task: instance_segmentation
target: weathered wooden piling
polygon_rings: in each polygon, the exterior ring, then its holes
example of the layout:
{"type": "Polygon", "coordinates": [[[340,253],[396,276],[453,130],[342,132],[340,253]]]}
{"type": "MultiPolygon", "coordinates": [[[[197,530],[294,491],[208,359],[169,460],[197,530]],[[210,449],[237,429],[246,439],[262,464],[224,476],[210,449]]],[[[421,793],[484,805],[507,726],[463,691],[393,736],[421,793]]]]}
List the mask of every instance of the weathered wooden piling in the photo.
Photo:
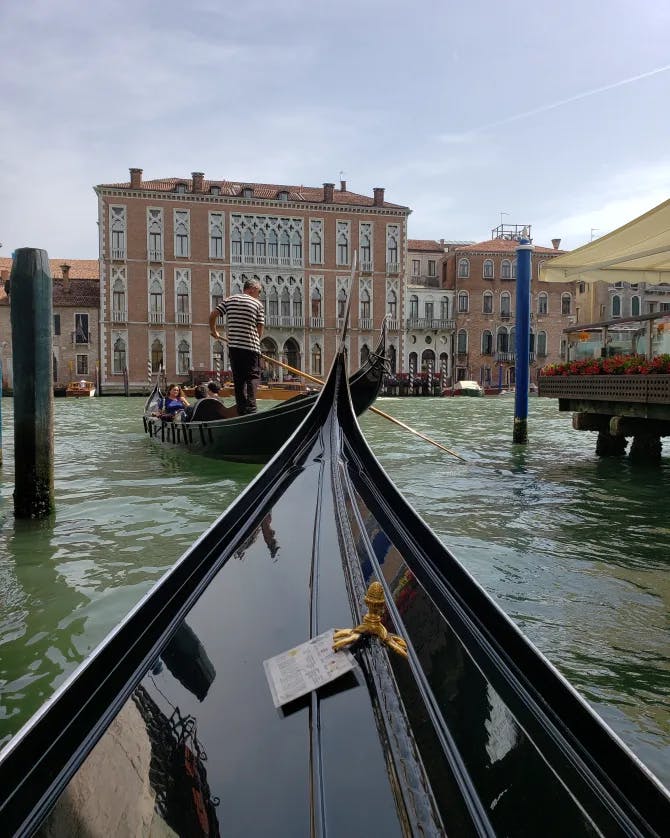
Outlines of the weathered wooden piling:
{"type": "Polygon", "coordinates": [[[14,370],[14,418],[15,474],[14,511],[17,518],[42,518],[50,514],[54,507],[54,446],[52,356],[52,282],[47,251],[31,248],[23,248],[16,251],[10,278],[10,300],[14,370]]]}

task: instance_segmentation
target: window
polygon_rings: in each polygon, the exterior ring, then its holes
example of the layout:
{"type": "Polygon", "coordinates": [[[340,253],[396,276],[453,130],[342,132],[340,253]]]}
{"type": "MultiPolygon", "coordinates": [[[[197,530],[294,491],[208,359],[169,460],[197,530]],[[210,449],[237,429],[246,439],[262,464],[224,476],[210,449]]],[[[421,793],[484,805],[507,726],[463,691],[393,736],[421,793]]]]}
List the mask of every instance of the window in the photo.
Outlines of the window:
{"type": "Polygon", "coordinates": [[[364,289],[361,293],[360,300],[360,319],[369,319],[371,316],[371,308],[370,295],[368,290],[364,289]]]}
{"type": "Polygon", "coordinates": [[[277,289],[273,286],[270,290],[268,297],[268,314],[272,317],[279,317],[279,297],[277,289]]]}
{"type": "Polygon", "coordinates": [[[126,299],[125,288],[122,279],[117,279],[114,284],[112,294],[112,319],[116,321],[126,320],[126,299]]]}
{"type": "Polygon", "coordinates": [[[567,292],[562,294],[561,301],[561,315],[566,316],[571,314],[571,295],[567,292]]]}
{"type": "Polygon", "coordinates": [[[337,256],[336,261],[338,265],[349,265],[349,223],[337,221],[337,238],[336,236],[337,247],[336,252],[337,256]]]}
{"type": "Polygon", "coordinates": [[[189,313],[190,309],[188,288],[183,284],[177,289],[176,300],[176,305],[177,323],[188,323],[190,319],[189,313]]]}
{"type": "Polygon", "coordinates": [[[483,279],[494,279],[494,267],[492,259],[486,259],[483,264],[483,279]]]}
{"type": "Polygon", "coordinates": [[[372,268],[372,225],[369,223],[361,223],[359,227],[359,246],[361,266],[361,270],[370,271],[372,268]]]}
{"type": "Polygon", "coordinates": [[[300,234],[296,231],[294,231],[291,236],[291,257],[294,263],[300,264],[302,261],[302,240],[300,234]]]}
{"type": "Polygon", "coordinates": [[[490,292],[485,292],[483,296],[483,301],[482,312],[486,314],[491,314],[493,311],[493,294],[490,292]]]}
{"type": "Polygon", "coordinates": [[[470,268],[469,259],[461,258],[458,263],[458,278],[469,278],[470,268]]]}
{"type": "Polygon", "coordinates": [[[163,322],[163,293],[162,270],[150,270],[149,275],[149,319],[151,323],[159,323],[163,322]]]}
{"type": "Polygon", "coordinates": [[[580,282],[578,286],[579,293],[581,294],[585,293],[586,286],[585,282],[580,282]]]}
{"type": "Polygon", "coordinates": [[[633,296],[631,299],[631,316],[640,316],[640,296],[633,296]]]}
{"type": "Polygon", "coordinates": [[[281,294],[280,303],[280,314],[282,317],[289,318],[291,314],[291,301],[290,294],[288,288],[284,287],[281,294]]]}
{"type": "Polygon", "coordinates": [[[87,376],[89,373],[88,355],[84,354],[76,354],[76,372],[77,376],[87,376]]]}
{"type": "Polygon", "coordinates": [[[311,295],[311,316],[315,318],[321,318],[322,314],[322,297],[319,288],[315,286],[312,290],[311,295]]]}
{"type": "Polygon", "coordinates": [[[424,306],[425,310],[425,316],[426,320],[431,321],[434,319],[434,303],[431,301],[427,301],[424,306]]]}
{"type": "Polygon", "coordinates": [[[220,187],[215,185],[210,187],[210,194],[214,196],[219,196],[220,194],[220,187]]]}
{"type": "Polygon", "coordinates": [[[58,337],[61,333],[61,319],[60,314],[55,314],[53,317],[53,321],[54,335],[58,337]]]}
{"type": "Polygon", "coordinates": [[[310,237],[310,262],[313,264],[322,264],[323,260],[323,252],[322,248],[323,234],[323,221],[320,219],[313,219],[309,221],[310,237]]]}
{"type": "Polygon", "coordinates": [[[163,261],[163,243],[162,239],[163,233],[163,210],[159,208],[148,208],[147,213],[147,239],[148,257],[149,261],[163,261]]]}
{"type": "Polygon", "coordinates": [[[507,292],[502,292],[500,299],[500,311],[501,317],[511,317],[511,295],[507,292]]]}
{"type": "Polygon", "coordinates": [[[249,187],[245,187],[242,191],[242,197],[248,199],[253,197],[253,189],[249,187]]]}
{"type": "Polygon", "coordinates": [[[241,260],[242,252],[242,237],[240,228],[236,227],[232,229],[231,238],[231,254],[238,262],[241,260]]]}
{"type": "Polygon", "coordinates": [[[223,213],[209,213],[209,254],[210,258],[223,258],[223,213]]]}
{"type": "Polygon", "coordinates": [[[412,262],[412,276],[419,277],[421,273],[420,266],[421,268],[421,263],[419,259],[413,259],[412,262]]]}
{"type": "Polygon", "coordinates": [[[614,295],[612,298],[611,309],[612,317],[621,317],[621,299],[619,295],[614,295]]]}
{"type": "Polygon", "coordinates": [[[163,364],[164,360],[163,351],[163,346],[160,340],[157,338],[152,342],[151,349],[151,358],[152,372],[157,373],[163,364]]]}
{"type": "Polygon", "coordinates": [[[464,313],[468,312],[469,308],[469,297],[467,292],[459,292],[458,297],[458,313],[464,313]]]}
{"type": "Polygon", "coordinates": [[[344,318],[346,313],[347,294],[345,289],[342,287],[338,293],[337,302],[337,318],[344,318]]]}
{"type": "Polygon", "coordinates": [[[467,330],[459,330],[457,337],[457,354],[467,354],[467,346],[468,342],[467,337],[467,330]]]}
{"type": "Polygon", "coordinates": [[[363,366],[368,359],[370,355],[370,351],[367,344],[363,344],[360,350],[360,366],[363,366]]]}
{"type": "Polygon", "coordinates": [[[482,346],[481,350],[483,355],[491,355],[493,352],[493,336],[490,330],[484,330],[482,334],[482,346]]]}
{"type": "Polygon", "coordinates": [[[498,353],[505,353],[509,351],[509,335],[506,327],[502,327],[498,330],[497,337],[496,348],[498,353]]]}
{"type": "Polygon", "coordinates": [[[188,210],[174,210],[174,251],[176,257],[189,257],[190,253],[189,235],[190,229],[190,214],[188,210]]]}
{"type": "Polygon", "coordinates": [[[399,260],[398,255],[398,244],[400,235],[398,225],[387,225],[387,236],[386,259],[388,269],[394,272],[398,270],[398,264],[399,260]]]}
{"type": "Polygon", "coordinates": [[[288,265],[290,261],[290,237],[288,232],[285,230],[279,235],[279,253],[281,264],[288,265]]]}
{"type": "Polygon", "coordinates": [[[440,304],[440,314],[441,320],[445,321],[449,319],[449,297],[442,297],[440,304]]]}
{"type": "Polygon", "coordinates": [[[114,342],[113,353],[113,374],[120,375],[118,374],[123,374],[127,364],[126,357],[126,345],[124,340],[120,337],[114,342]]]}
{"type": "Polygon", "coordinates": [[[126,206],[110,206],[110,246],[112,259],[125,259],[126,255],[126,206]]]}
{"type": "Polygon", "coordinates": [[[541,292],[538,294],[537,311],[538,315],[544,315],[548,314],[548,294],[545,292],[541,292]]]}
{"type": "Polygon", "coordinates": [[[178,345],[177,356],[177,370],[179,375],[186,375],[189,373],[190,365],[190,348],[188,342],[185,340],[181,340],[178,345]]]}
{"type": "Polygon", "coordinates": [[[282,191],[278,192],[278,200],[284,202],[288,202],[289,197],[289,193],[286,191],[282,191]]]}
{"type": "Polygon", "coordinates": [[[75,343],[80,344],[89,344],[89,318],[88,314],[82,313],[75,313],[75,343]]]}
{"type": "Polygon", "coordinates": [[[279,254],[278,245],[278,238],[277,234],[274,230],[270,230],[267,240],[268,244],[268,257],[271,264],[278,264],[278,258],[279,254]]]}
{"type": "Polygon", "coordinates": [[[297,319],[301,319],[303,314],[302,295],[300,289],[296,289],[294,292],[292,302],[292,316],[297,319]]]}
{"type": "Polygon", "coordinates": [[[547,354],[547,335],[545,331],[539,331],[537,335],[537,339],[536,343],[537,349],[537,355],[540,357],[545,357],[547,354]]]}
{"type": "Polygon", "coordinates": [[[387,314],[393,319],[397,318],[397,296],[394,290],[389,290],[387,296],[387,314]]]}
{"type": "Polygon", "coordinates": [[[512,266],[510,260],[504,259],[501,263],[501,279],[506,280],[511,279],[512,275],[512,266]]]}
{"type": "Polygon", "coordinates": [[[311,355],[311,361],[312,373],[316,375],[322,375],[322,353],[320,345],[316,343],[312,346],[311,355]]]}
{"type": "Polygon", "coordinates": [[[429,260],[428,263],[428,276],[433,277],[437,276],[436,275],[436,264],[435,260],[429,260]]]}
{"type": "Polygon", "coordinates": [[[409,318],[413,320],[418,319],[418,295],[411,295],[409,302],[409,318]]]}
{"type": "Polygon", "coordinates": [[[176,185],[175,191],[179,194],[185,194],[186,192],[186,186],[184,183],[180,183],[176,185]]]}

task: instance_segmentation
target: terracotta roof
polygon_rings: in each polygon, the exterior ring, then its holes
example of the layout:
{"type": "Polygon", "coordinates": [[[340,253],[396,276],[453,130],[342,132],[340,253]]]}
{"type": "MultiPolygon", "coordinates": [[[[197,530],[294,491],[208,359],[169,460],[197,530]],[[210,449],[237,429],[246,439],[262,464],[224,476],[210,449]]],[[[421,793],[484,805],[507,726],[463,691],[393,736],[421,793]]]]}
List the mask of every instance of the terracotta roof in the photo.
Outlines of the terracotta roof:
{"type": "MultiPolygon", "coordinates": [[[[458,253],[467,252],[478,252],[514,254],[518,245],[517,240],[505,239],[494,239],[469,245],[455,248],[454,252],[458,253]]],[[[534,245],[534,253],[539,254],[550,254],[556,256],[566,251],[534,245]]]]}
{"type": "MultiPolygon", "coordinates": [[[[100,287],[97,279],[69,279],[67,292],[61,277],[53,280],[53,292],[52,299],[54,307],[100,308],[100,287]]],[[[7,305],[9,301],[5,294],[0,294],[0,305],[7,305]]]]}
{"type": "MultiPolygon", "coordinates": [[[[50,267],[52,278],[62,277],[62,270],[60,266],[64,264],[70,265],[70,270],[69,275],[70,279],[99,279],[99,263],[97,259],[49,259],[50,267]]],[[[0,257],[0,270],[7,270],[11,271],[12,263],[12,259],[8,257],[0,257]]]]}
{"type": "MultiPolygon", "coordinates": [[[[242,198],[243,188],[253,188],[253,197],[245,200],[261,199],[278,200],[278,194],[283,191],[288,192],[288,202],[323,203],[324,189],[320,187],[268,184],[203,179],[202,193],[208,194],[212,186],[219,187],[221,196],[242,198]]],[[[142,180],[140,189],[144,191],[163,192],[175,192],[176,184],[184,184],[186,193],[193,193],[192,178],[161,178],[152,180],[142,180]]],[[[374,198],[347,190],[333,189],[333,203],[343,205],[374,206],[374,198]]],[[[95,189],[131,189],[130,181],[119,183],[99,184],[95,189]]],[[[381,207],[408,210],[408,207],[384,201],[381,207]]]]}
{"type": "Polygon", "coordinates": [[[408,250],[413,251],[439,251],[440,253],[444,253],[444,245],[437,241],[433,240],[422,240],[408,239],[408,250]]]}

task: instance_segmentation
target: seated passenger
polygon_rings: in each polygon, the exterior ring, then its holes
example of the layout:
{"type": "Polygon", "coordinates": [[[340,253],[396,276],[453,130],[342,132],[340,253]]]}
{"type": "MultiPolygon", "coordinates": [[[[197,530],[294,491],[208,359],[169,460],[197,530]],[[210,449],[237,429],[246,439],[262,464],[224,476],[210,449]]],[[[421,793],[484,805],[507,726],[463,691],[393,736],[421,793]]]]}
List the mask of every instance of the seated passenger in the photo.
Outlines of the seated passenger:
{"type": "Polygon", "coordinates": [[[196,400],[193,404],[186,407],[184,411],[184,418],[186,421],[190,421],[193,415],[194,409],[199,401],[207,397],[208,393],[207,389],[204,384],[197,384],[194,390],[194,395],[196,400]]]}
{"type": "Polygon", "coordinates": [[[159,405],[164,418],[173,418],[179,413],[189,406],[189,403],[183,394],[181,386],[172,383],[168,388],[166,397],[162,399],[159,405]]]}
{"type": "Polygon", "coordinates": [[[220,385],[215,381],[210,381],[207,385],[207,398],[213,398],[218,399],[220,392],[220,385]]]}

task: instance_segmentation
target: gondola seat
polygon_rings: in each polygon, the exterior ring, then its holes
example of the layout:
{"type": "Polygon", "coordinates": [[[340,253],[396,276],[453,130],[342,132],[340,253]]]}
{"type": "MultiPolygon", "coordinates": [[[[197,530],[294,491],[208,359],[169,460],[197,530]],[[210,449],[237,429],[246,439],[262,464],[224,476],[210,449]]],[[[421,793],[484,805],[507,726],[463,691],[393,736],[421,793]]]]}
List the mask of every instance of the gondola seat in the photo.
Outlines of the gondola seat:
{"type": "Polygon", "coordinates": [[[212,398],[204,398],[196,403],[190,420],[191,422],[198,421],[211,421],[230,418],[238,415],[236,406],[227,407],[221,402],[212,398]]]}

